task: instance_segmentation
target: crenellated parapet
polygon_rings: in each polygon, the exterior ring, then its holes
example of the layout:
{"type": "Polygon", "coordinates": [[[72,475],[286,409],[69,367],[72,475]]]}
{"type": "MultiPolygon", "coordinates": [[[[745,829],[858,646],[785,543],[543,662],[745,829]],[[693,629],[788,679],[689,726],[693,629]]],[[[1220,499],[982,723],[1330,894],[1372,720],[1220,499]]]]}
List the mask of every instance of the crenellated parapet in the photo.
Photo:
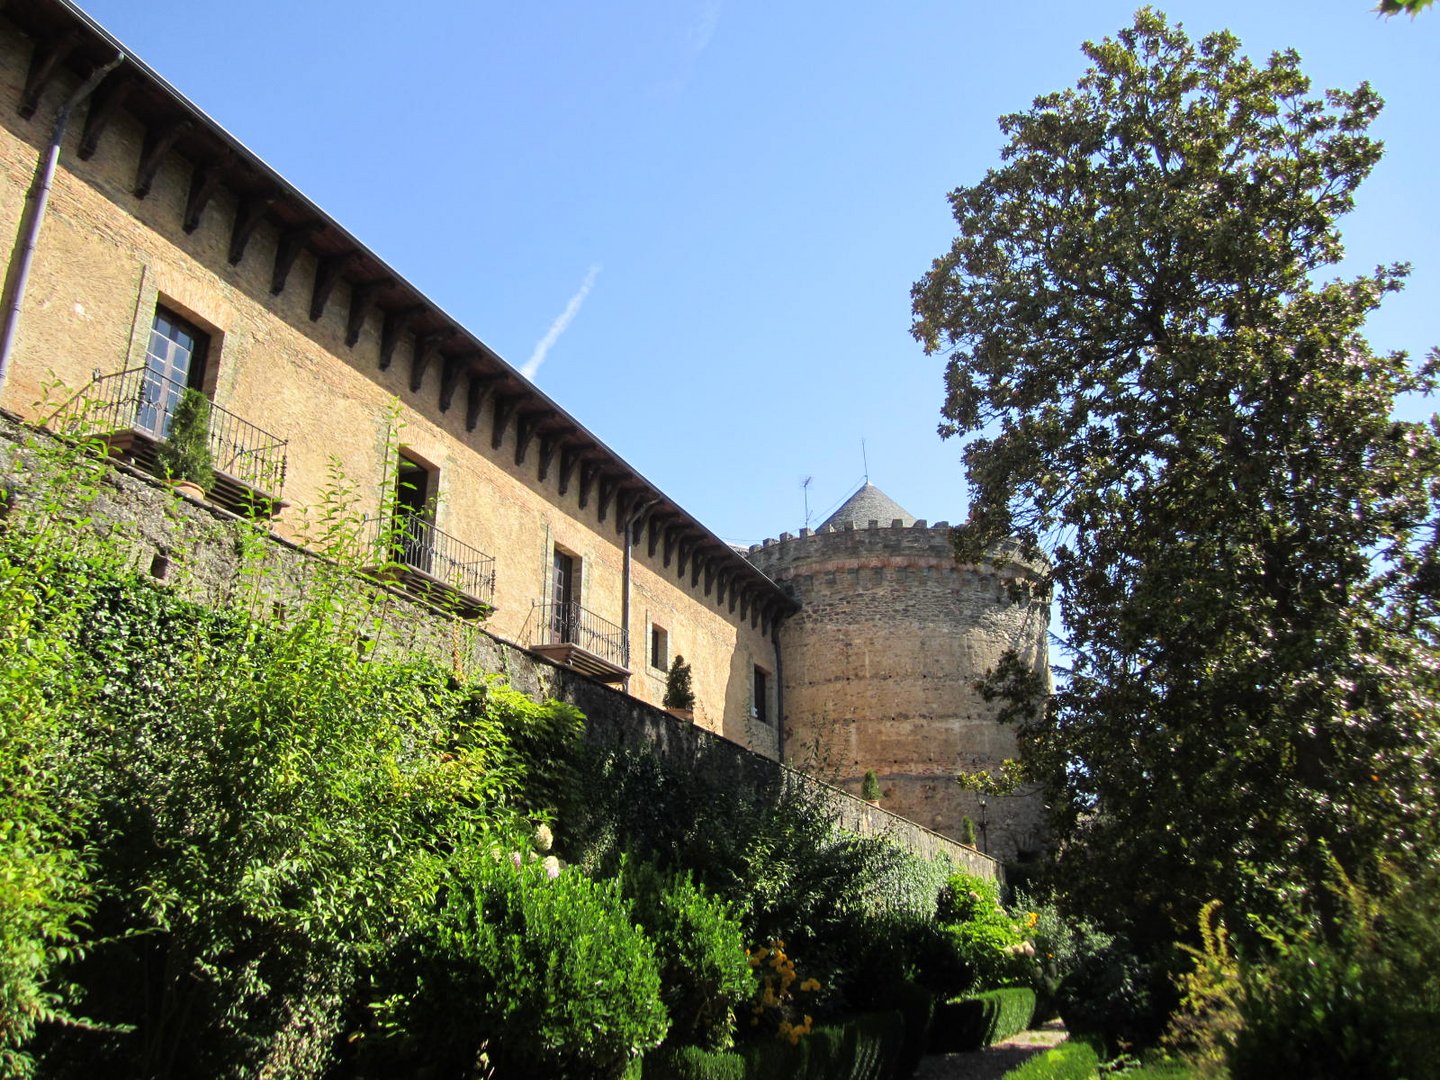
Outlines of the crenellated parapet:
{"type": "Polygon", "coordinates": [[[984,842],[993,854],[1009,859],[1043,845],[1039,800],[991,798],[986,804],[954,783],[955,774],[993,768],[1016,752],[1013,730],[996,722],[996,704],[984,700],[979,682],[1009,652],[1044,671],[1049,614],[1043,564],[1024,558],[1018,542],[997,544],[981,562],[957,562],[950,523],[914,519],[869,484],[820,528],[781,535],[749,547],[744,557],[789,594],[799,608],[780,625],[784,691],[783,725],[786,759],[857,792],[866,770],[878,773],[884,807],[948,836],[958,837],[967,816],[985,833],[984,842]],[[872,511],[895,508],[883,520],[872,511]]]}

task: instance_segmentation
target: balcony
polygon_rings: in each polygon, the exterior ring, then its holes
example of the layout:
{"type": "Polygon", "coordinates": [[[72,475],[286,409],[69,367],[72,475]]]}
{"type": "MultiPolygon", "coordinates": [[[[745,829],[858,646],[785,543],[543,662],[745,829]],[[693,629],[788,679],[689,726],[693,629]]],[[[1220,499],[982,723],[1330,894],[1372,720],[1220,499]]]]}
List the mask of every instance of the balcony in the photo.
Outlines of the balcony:
{"type": "Polygon", "coordinates": [[[536,618],[535,641],[529,646],[532,652],[603,682],[619,682],[628,677],[628,650],[623,629],[575,603],[552,603],[537,604],[532,617],[536,618]]]}
{"type": "Polygon", "coordinates": [[[393,518],[367,518],[364,523],[371,548],[376,554],[376,561],[364,571],[376,578],[394,583],[413,595],[438,608],[465,618],[485,618],[494,611],[495,567],[494,558],[442,531],[422,518],[403,513],[393,518]]]}
{"type": "MultiPolygon", "coordinates": [[[[96,374],[89,386],[61,411],[67,426],[101,439],[113,455],[152,473],[156,472],[156,450],[168,433],[171,417],[185,387],[143,366],[107,376],[96,374]]],[[[288,443],[212,402],[210,407],[209,444],[216,480],[206,495],[210,502],[241,515],[270,518],[281,509],[288,443]]]]}

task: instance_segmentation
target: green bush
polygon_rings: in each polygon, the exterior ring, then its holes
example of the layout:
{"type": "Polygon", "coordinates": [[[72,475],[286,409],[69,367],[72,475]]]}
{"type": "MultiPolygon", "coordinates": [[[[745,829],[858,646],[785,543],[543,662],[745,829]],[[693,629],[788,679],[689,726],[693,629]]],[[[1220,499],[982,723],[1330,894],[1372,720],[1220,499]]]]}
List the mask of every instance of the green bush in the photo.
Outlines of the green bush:
{"type": "Polygon", "coordinates": [[[564,870],[552,879],[543,864],[525,861],[517,852],[494,852],[465,859],[446,885],[439,910],[413,932],[393,971],[391,992],[375,1003],[381,1046],[374,1067],[396,1072],[428,1068],[444,1075],[463,1070],[484,1047],[499,1076],[540,1076],[578,1080],[620,1077],[636,1057],[660,1044],[668,1026],[659,996],[660,983],[651,943],[632,923],[617,881],[595,883],[576,870],[564,870]]]}
{"type": "Polygon", "coordinates": [[[902,1047],[905,1039],[905,1021],[898,1010],[868,1013],[848,1019],[845,1024],[851,1031],[849,1068],[839,1074],[841,1080],[885,1080],[896,1075],[902,1047]]]}
{"type": "Polygon", "coordinates": [[[661,997],[670,1019],[669,1045],[721,1050],[732,1043],[736,1007],[753,993],[755,982],[747,960],[741,927],[727,905],[695,884],[688,873],[666,875],[648,862],[628,861],[621,876],[625,895],[633,904],[633,916],[655,944],[660,975],[661,997]]]}
{"type": "Polygon", "coordinates": [[[1241,966],[1242,991],[1238,1000],[1241,1023],[1227,1062],[1235,1078],[1288,1076],[1373,1078],[1402,1076],[1414,1080],[1440,1078],[1440,897],[1440,871],[1430,869],[1409,880],[1392,873],[1374,890],[1362,889],[1337,873],[1328,901],[1330,919],[1304,925],[1276,943],[1278,956],[1241,966]]]}
{"type": "Polygon", "coordinates": [[[644,1057],[643,1080],[746,1080],[746,1058],[736,1052],[712,1051],[693,1046],[671,1047],[666,1046],[653,1051],[644,1057]]]}
{"type": "Polygon", "coordinates": [[[809,1080],[839,1080],[845,1075],[844,1071],[854,1059],[854,1032],[844,1024],[818,1026],[802,1040],[808,1049],[805,1078],[809,1080]]]}
{"type": "Polygon", "coordinates": [[[943,993],[990,989],[1018,983],[1030,984],[1035,981],[1034,947],[1025,939],[1022,926],[1001,906],[997,884],[992,881],[960,871],[949,876],[937,899],[936,921],[939,927],[938,953],[929,963],[928,979],[933,983],[932,988],[943,993]]]}
{"type": "MultiPolygon", "coordinates": [[[[1077,1040],[1067,1042],[1036,1055],[1017,1067],[1005,1073],[1001,1080],[1090,1080],[1097,1075],[1100,1058],[1093,1045],[1084,1041],[1077,1040]]],[[[1134,1078],[1138,1073],[1127,1071],[1124,1076],[1134,1078]]]]}
{"type": "Polygon", "coordinates": [[[895,1076],[902,1078],[911,1076],[918,1068],[928,1046],[936,1002],[935,996],[922,986],[913,982],[904,982],[894,989],[892,998],[903,1019],[903,1040],[897,1055],[895,1076]]]}
{"type": "Polygon", "coordinates": [[[1053,896],[1045,897],[1017,892],[1012,907],[1035,951],[1035,986],[1037,993],[1037,1023],[1058,1016],[1058,993],[1061,982],[1086,958],[1111,946],[1114,937],[1101,931],[1087,920],[1062,912],[1053,896]]]}
{"type": "Polygon", "coordinates": [[[1014,987],[985,992],[943,1003],[936,1008],[930,1046],[931,1052],[950,1053],[974,1050],[1003,1040],[1027,1028],[1032,1019],[1035,1005],[1035,993],[1028,988],[1014,987]]]}
{"type": "Polygon", "coordinates": [[[918,929],[933,915],[935,894],[949,866],[917,858],[885,838],[852,836],[837,828],[819,792],[805,783],[786,780],[757,793],[735,783],[724,760],[710,764],[703,752],[683,769],[669,766],[644,753],[591,752],[580,767],[585,800],[573,800],[573,860],[597,876],[617,872],[623,851],[667,869],[691,871],[696,882],[731,905],[751,946],[783,939],[787,952],[824,985],[818,1016],[875,1005],[877,997],[911,973],[917,953],[918,929]]]}
{"type": "Polygon", "coordinates": [[[765,1038],[759,1040],[738,1044],[735,1052],[745,1060],[746,1080],[795,1080],[809,1076],[810,1039],[803,1038],[794,1043],[778,1038],[765,1038]]]}
{"type": "Polygon", "coordinates": [[[213,460],[209,444],[209,436],[211,409],[209,400],[198,390],[186,388],[182,393],[170,417],[166,439],[157,446],[155,454],[157,470],[161,477],[169,480],[188,481],[208,490],[214,483],[213,460]]]}
{"type": "Polygon", "coordinates": [[[1164,964],[1136,956],[1125,937],[1116,937],[1108,944],[1078,958],[1074,970],[1061,982],[1055,994],[1060,1014],[1071,1035],[1088,1035],[1102,1040],[1108,1052],[1113,1053],[1122,1045],[1151,1046],[1159,1039],[1179,998],[1164,964]]]}

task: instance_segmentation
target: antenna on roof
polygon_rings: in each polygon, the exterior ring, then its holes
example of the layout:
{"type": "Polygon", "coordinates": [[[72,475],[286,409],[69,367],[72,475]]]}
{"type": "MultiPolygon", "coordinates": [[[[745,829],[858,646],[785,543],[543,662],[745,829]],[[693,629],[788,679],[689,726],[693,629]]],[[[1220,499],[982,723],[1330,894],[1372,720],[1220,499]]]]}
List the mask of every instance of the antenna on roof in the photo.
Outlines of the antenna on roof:
{"type": "Polygon", "coordinates": [[[801,484],[804,497],[805,514],[804,521],[804,527],[809,528],[811,516],[808,503],[808,490],[813,480],[813,476],[807,476],[802,479],[801,484]]]}
{"type": "Polygon", "coordinates": [[[862,461],[864,468],[864,482],[868,484],[869,480],[868,471],[868,458],[866,452],[866,447],[865,440],[862,436],[861,442],[862,454],[862,461]]]}

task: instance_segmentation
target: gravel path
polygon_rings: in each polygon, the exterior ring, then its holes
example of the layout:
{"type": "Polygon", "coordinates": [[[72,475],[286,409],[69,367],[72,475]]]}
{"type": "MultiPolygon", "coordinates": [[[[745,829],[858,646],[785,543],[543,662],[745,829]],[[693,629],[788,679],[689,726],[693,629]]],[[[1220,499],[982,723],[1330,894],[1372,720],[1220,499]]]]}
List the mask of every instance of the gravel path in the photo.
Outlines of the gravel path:
{"type": "Polygon", "coordinates": [[[914,1080],[996,1080],[1031,1057],[1064,1041],[1067,1036],[1062,1024],[1057,1020],[1048,1023],[1039,1029],[1019,1033],[1010,1039],[981,1050],[955,1054],[931,1055],[923,1058],[914,1080]]]}

